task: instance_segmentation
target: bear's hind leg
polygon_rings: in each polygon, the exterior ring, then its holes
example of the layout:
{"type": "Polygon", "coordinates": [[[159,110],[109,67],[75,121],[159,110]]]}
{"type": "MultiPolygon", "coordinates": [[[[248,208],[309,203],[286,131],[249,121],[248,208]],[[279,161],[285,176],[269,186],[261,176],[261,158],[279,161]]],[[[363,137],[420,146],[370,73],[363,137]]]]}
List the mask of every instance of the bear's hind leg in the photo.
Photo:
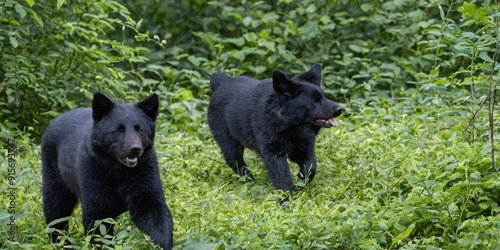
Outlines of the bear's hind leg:
{"type": "MultiPolygon", "coordinates": [[[[72,193],[61,179],[58,173],[54,171],[47,166],[44,166],[43,171],[43,182],[42,186],[43,200],[43,211],[47,224],[48,224],[55,220],[70,216],[73,211],[77,201],[77,197],[72,193]]],[[[51,225],[54,228],[63,231],[68,229],[68,220],[51,225]]],[[[52,243],[57,243],[59,240],[60,233],[56,231],[49,234],[52,243]]]]}
{"type": "Polygon", "coordinates": [[[254,178],[250,170],[246,166],[246,164],[243,158],[244,151],[244,147],[238,141],[234,139],[230,139],[223,144],[221,144],[221,149],[226,162],[231,168],[235,173],[241,176],[246,176],[253,180],[254,178]]]}

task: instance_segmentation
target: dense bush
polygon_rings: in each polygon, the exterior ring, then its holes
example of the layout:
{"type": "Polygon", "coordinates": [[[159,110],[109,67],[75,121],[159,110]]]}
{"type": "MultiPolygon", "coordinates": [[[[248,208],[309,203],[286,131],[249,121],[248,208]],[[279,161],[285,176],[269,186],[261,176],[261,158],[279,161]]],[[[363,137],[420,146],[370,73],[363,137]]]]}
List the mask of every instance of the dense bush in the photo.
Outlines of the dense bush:
{"type": "Polygon", "coordinates": [[[0,17],[0,79],[1,83],[0,92],[3,98],[0,102],[2,130],[18,128],[23,129],[28,127],[33,128],[32,135],[39,136],[49,121],[62,111],[83,106],[88,106],[94,92],[101,91],[118,96],[125,100],[137,100],[143,91],[148,92],[154,89],[158,81],[147,79],[141,75],[149,69],[137,65],[147,61],[145,55],[150,51],[141,45],[141,41],[149,41],[147,34],[139,33],[136,29],[137,23],[131,19],[128,10],[116,1],[72,1],[66,5],[65,1],[20,1],[8,0],[0,3],[1,12],[0,17]],[[134,43],[128,43],[118,39],[112,39],[107,36],[112,30],[132,30],[134,43]]]}
{"type": "Polygon", "coordinates": [[[167,49],[149,56],[151,61],[174,69],[175,74],[169,74],[169,83],[174,82],[176,87],[193,93],[195,106],[202,110],[206,106],[195,99],[207,100],[206,80],[211,72],[224,70],[236,74],[245,74],[258,77],[269,77],[274,67],[290,72],[298,72],[316,61],[324,65],[324,86],[331,97],[346,102],[350,112],[372,112],[378,108],[403,102],[407,102],[406,112],[421,112],[427,107],[455,106],[460,110],[472,111],[486,98],[487,89],[498,79],[498,64],[492,65],[498,42],[498,6],[491,1],[483,1],[479,4],[460,1],[308,1],[185,1],[181,2],[153,0],[147,1],[122,0],[136,18],[144,18],[141,27],[169,41],[167,49]]]}
{"type": "MultiPolygon", "coordinates": [[[[500,6],[495,1],[425,0],[338,0],[220,1],[200,0],[32,1],[4,0],[0,6],[0,137],[14,139],[17,145],[15,159],[19,168],[16,174],[18,231],[16,242],[1,241],[0,247],[9,249],[49,247],[41,212],[39,152],[38,138],[53,117],[71,108],[88,106],[94,91],[102,91],[123,102],[139,100],[155,90],[161,97],[161,114],[158,125],[157,147],[168,201],[174,215],[176,244],[181,249],[493,249],[500,248],[500,204],[498,93],[500,76],[500,6]],[[297,183],[298,191],[287,207],[279,207],[261,162],[255,154],[248,153],[249,164],[257,179],[253,183],[240,183],[225,165],[205,123],[207,105],[209,98],[208,79],[213,71],[224,71],[231,75],[243,74],[265,78],[277,67],[290,74],[306,69],[316,61],[323,65],[323,86],[328,95],[347,108],[347,114],[341,118],[339,127],[321,132],[317,142],[319,173],[313,184],[297,183]]],[[[111,240],[127,249],[153,247],[124,215],[117,220],[117,235],[111,240]]],[[[84,237],[78,210],[70,222],[73,228],[67,237],[82,249],[89,248],[89,237],[84,237]]],[[[9,202],[2,197],[0,237],[7,235],[9,214],[4,207],[9,202]]],[[[7,173],[3,163],[1,185],[7,185],[7,173]]],[[[5,142],[0,148],[5,153],[10,146],[5,142]]],[[[7,156],[1,154],[1,162],[7,162],[7,156]]]]}
{"type": "Polygon", "coordinates": [[[174,125],[187,124],[176,128],[196,131],[196,124],[202,121],[208,95],[207,79],[213,71],[223,71],[267,78],[275,67],[288,72],[297,72],[317,61],[323,64],[325,73],[323,83],[332,97],[347,102],[351,112],[358,112],[366,107],[374,108],[403,100],[415,100],[409,105],[426,106],[463,100],[461,104],[477,106],[484,98],[490,83],[494,82],[491,66],[498,36],[496,7],[488,0],[478,4],[459,1],[289,1],[145,1],[123,0],[122,5],[115,1],[79,2],[50,1],[42,3],[21,2],[10,0],[3,3],[1,36],[2,40],[1,93],[7,97],[2,103],[2,127],[36,127],[35,135],[57,114],[64,110],[87,104],[92,92],[100,90],[128,99],[138,99],[142,91],[160,90],[164,97],[165,112],[174,125]],[[167,41],[164,48],[160,46],[159,39],[167,41]]]}

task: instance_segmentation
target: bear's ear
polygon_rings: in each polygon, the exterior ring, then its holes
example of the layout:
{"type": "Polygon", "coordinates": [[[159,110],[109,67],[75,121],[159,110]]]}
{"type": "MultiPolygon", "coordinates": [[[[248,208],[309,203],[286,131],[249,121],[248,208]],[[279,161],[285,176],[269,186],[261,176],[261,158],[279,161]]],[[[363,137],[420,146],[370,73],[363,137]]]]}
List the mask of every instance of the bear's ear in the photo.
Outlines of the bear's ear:
{"type": "Polygon", "coordinates": [[[312,83],[318,86],[320,86],[321,78],[321,66],[319,63],[315,63],[317,64],[312,65],[312,67],[306,72],[301,73],[292,78],[294,79],[293,80],[303,81],[305,82],[312,83]]]}
{"type": "Polygon", "coordinates": [[[290,97],[291,95],[292,97],[295,89],[293,82],[288,79],[285,74],[284,74],[280,71],[276,69],[273,72],[272,78],[273,86],[274,90],[278,93],[280,93],[290,97]]]}
{"type": "Polygon", "coordinates": [[[94,122],[98,122],[99,121],[105,116],[114,108],[115,104],[114,102],[103,94],[99,92],[95,92],[92,104],[92,115],[94,122]]]}
{"type": "Polygon", "coordinates": [[[159,103],[158,94],[154,93],[150,95],[150,96],[143,100],[137,103],[137,107],[141,109],[145,112],[148,117],[150,117],[154,122],[158,114],[159,107],[159,103]]]}

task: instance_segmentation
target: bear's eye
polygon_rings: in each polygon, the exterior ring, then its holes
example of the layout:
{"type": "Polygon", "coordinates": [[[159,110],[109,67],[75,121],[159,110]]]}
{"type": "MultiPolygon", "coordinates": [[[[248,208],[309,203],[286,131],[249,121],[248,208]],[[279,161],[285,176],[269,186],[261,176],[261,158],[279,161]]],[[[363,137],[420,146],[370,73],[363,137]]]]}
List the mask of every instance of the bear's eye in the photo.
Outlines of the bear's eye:
{"type": "Polygon", "coordinates": [[[320,100],[319,98],[315,98],[313,101],[313,104],[317,104],[321,101],[320,100]]]}
{"type": "Polygon", "coordinates": [[[138,125],[135,126],[136,131],[140,132],[138,133],[143,133],[143,129],[138,125]]]}
{"type": "Polygon", "coordinates": [[[125,127],[123,125],[119,125],[114,131],[115,134],[121,134],[125,132],[125,127]]]}

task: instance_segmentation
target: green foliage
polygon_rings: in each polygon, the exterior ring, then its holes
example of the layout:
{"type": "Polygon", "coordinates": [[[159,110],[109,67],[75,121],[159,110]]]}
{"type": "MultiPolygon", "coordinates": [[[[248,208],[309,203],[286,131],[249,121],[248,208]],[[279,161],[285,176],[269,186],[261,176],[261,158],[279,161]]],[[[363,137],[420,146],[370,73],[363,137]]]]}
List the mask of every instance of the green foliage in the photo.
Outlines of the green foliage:
{"type": "MultiPolygon", "coordinates": [[[[99,89],[123,102],[139,100],[153,91],[160,93],[161,106],[156,143],[167,200],[174,216],[176,249],[500,249],[500,178],[498,172],[499,127],[498,84],[500,77],[500,6],[493,1],[425,0],[387,0],[219,1],[126,0],[116,1],[47,1],[43,2],[7,0],[0,3],[0,94],[0,138],[14,139],[16,146],[17,230],[15,242],[1,241],[1,249],[58,248],[49,244],[41,209],[39,145],[36,140],[53,117],[69,108],[88,107],[93,93],[99,89]],[[323,86],[328,95],[346,107],[348,112],[339,122],[339,127],[322,131],[317,142],[318,174],[313,183],[307,185],[295,178],[297,192],[287,206],[281,207],[276,203],[281,192],[274,191],[257,154],[247,152],[248,163],[256,179],[246,183],[233,175],[226,165],[205,123],[209,95],[208,78],[213,71],[224,71],[231,75],[243,74],[265,78],[276,68],[292,73],[306,69],[315,61],[323,64],[323,86]]],[[[102,239],[117,245],[115,249],[152,249],[154,244],[124,215],[115,221],[115,237],[102,239]]],[[[69,220],[71,228],[66,237],[79,249],[91,249],[89,236],[84,235],[78,208],[69,220]]],[[[8,237],[8,200],[2,199],[0,209],[0,238],[8,237]]],[[[0,164],[0,187],[8,186],[7,164],[0,164]]],[[[2,141],[0,150],[7,153],[10,145],[2,141]]],[[[0,153],[0,162],[8,162],[8,156],[0,153]]]]}
{"type": "MultiPolygon", "coordinates": [[[[256,179],[251,182],[240,182],[226,165],[206,125],[199,126],[198,133],[180,132],[172,133],[168,123],[159,125],[156,144],[166,196],[175,221],[175,236],[177,249],[387,249],[443,248],[450,249],[496,249],[499,245],[500,180],[498,173],[489,171],[489,149],[482,143],[467,143],[461,139],[467,122],[459,116],[449,116],[438,120],[429,115],[410,116],[401,113],[401,105],[379,110],[379,114],[368,116],[361,114],[341,119],[337,128],[323,130],[318,138],[317,151],[319,162],[318,174],[314,182],[304,187],[298,182],[296,194],[285,208],[278,205],[279,192],[274,192],[261,161],[255,153],[247,152],[248,163],[256,179]]],[[[20,146],[16,160],[20,170],[16,176],[17,185],[18,219],[17,243],[7,243],[3,247],[9,249],[23,248],[20,243],[29,243],[31,247],[48,245],[47,229],[41,213],[40,173],[39,146],[30,142],[29,133],[16,138],[16,144],[20,146]]],[[[129,249],[147,249],[153,247],[151,241],[132,224],[127,213],[116,220],[115,237],[105,240],[129,249]]],[[[77,246],[87,250],[91,238],[84,236],[81,221],[81,212],[79,207],[70,219],[71,229],[67,237],[77,246]]],[[[6,234],[6,212],[2,206],[0,234],[6,234]]],[[[292,164],[294,173],[299,170],[292,164]]]]}
{"type": "MultiPolygon", "coordinates": [[[[263,78],[270,77],[272,69],[279,68],[288,72],[297,72],[317,61],[322,63],[325,72],[323,81],[327,94],[336,99],[346,101],[348,112],[359,112],[368,107],[373,110],[380,106],[390,105],[394,102],[406,102],[418,111],[423,106],[450,106],[459,104],[461,109],[470,111],[484,99],[486,87],[498,80],[498,74],[490,73],[498,41],[498,6],[491,1],[484,1],[480,4],[460,1],[401,1],[397,0],[363,1],[245,1],[185,1],[181,2],[153,0],[148,1],[122,0],[137,18],[149,17],[142,22],[142,28],[164,36],[170,43],[166,50],[149,56],[151,62],[177,69],[176,75],[170,75],[171,81],[176,81],[170,89],[183,88],[191,90],[196,104],[202,112],[206,106],[198,100],[206,100],[208,91],[206,81],[213,71],[226,71],[234,75],[243,74],[263,78]]],[[[498,73],[498,65],[492,71],[498,73]]]]}
{"type": "Polygon", "coordinates": [[[460,99],[460,103],[477,105],[487,92],[490,81],[498,81],[498,75],[493,72],[498,71],[499,65],[494,65],[493,57],[496,53],[499,39],[498,26],[498,8],[490,7],[488,2],[483,3],[483,7],[477,6],[473,3],[465,3],[456,7],[456,11],[461,13],[463,19],[458,22],[449,19],[450,12],[444,13],[441,7],[441,22],[426,27],[422,32],[426,39],[419,42],[418,50],[421,57],[431,66],[425,72],[417,72],[417,86],[438,96],[443,96],[450,100],[460,99]],[[469,91],[468,93],[459,90],[469,91]],[[494,79],[489,79],[490,75],[494,79]]]}
{"type": "Polygon", "coordinates": [[[142,91],[150,92],[159,82],[141,76],[147,69],[138,65],[147,61],[146,54],[150,51],[138,42],[150,40],[146,34],[138,32],[136,28],[137,23],[131,19],[128,10],[116,1],[71,1],[71,3],[64,1],[24,1],[8,0],[0,3],[0,59],[2,63],[0,67],[0,92],[2,96],[0,103],[1,114],[0,121],[7,125],[14,122],[21,129],[27,126],[35,128],[34,135],[39,136],[50,120],[63,111],[70,109],[89,106],[89,101],[95,91],[104,91],[110,94],[120,95],[124,100],[135,100],[134,95],[142,91]],[[136,42],[132,44],[109,38],[108,34],[115,30],[133,31],[136,42]]]}
{"type": "Polygon", "coordinates": [[[439,1],[360,1],[356,5],[351,1],[278,1],[274,2],[256,1],[188,1],[176,5],[175,1],[143,1],[125,0],[126,4],[136,16],[146,16],[150,17],[141,24],[149,30],[158,31],[160,27],[172,27],[165,30],[166,38],[173,44],[160,60],[167,58],[168,63],[202,72],[227,69],[237,74],[246,74],[259,77],[269,77],[272,70],[278,67],[288,72],[304,68],[315,62],[321,62],[327,72],[324,83],[330,95],[350,97],[362,97],[377,106],[383,99],[404,93],[409,83],[415,81],[416,73],[430,71],[433,65],[422,58],[416,47],[426,39],[423,34],[425,29],[432,25],[440,25],[439,10],[448,7],[450,22],[456,22],[460,15],[451,5],[442,7],[439,1]],[[169,9],[167,13],[167,6],[177,6],[169,9]]]}

